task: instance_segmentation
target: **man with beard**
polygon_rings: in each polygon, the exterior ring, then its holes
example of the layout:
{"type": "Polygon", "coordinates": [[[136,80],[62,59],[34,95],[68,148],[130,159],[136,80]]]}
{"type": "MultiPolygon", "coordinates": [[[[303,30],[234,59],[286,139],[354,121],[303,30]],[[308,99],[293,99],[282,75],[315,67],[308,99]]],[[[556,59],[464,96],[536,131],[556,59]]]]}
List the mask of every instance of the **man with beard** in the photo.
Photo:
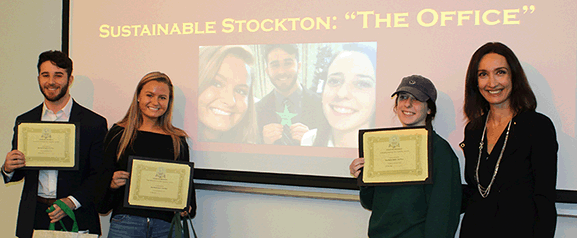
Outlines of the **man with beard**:
{"type": "Polygon", "coordinates": [[[303,87],[298,81],[298,74],[301,67],[297,45],[291,44],[285,44],[283,45],[266,45],[264,51],[264,58],[266,61],[266,68],[265,70],[275,89],[264,97],[255,105],[256,109],[259,131],[265,144],[295,145],[300,145],[300,141],[305,133],[310,129],[316,128],[325,121],[323,115],[320,96],[313,92],[303,87]]]}
{"type": "Polygon", "coordinates": [[[16,233],[17,237],[32,237],[34,230],[43,230],[48,229],[50,223],[55,223],[57,230],[61,230],[61,220],[68,231],[72,228],[73,220],[66,215],[64,206],[60,207],[53,202],[60,200],[74,212],[80,232],[87,232],[95,234],[101,234],[99,218],[95,205],[99,198],[106,190],[110,182],[114,164],[103,162],[103,140],[107,131],[107,122],[105,118],[78,104],[70,97],[69,88],[73,81],[72,70],[72,60],[65,54],[59,51],[47,51],[40,54],[38,64],[38,81],[40,90],[44,96],[44,103],[17,117],[14,132],[12,144],[12,151],[8,152],[2,169],[2,173],[5,183],[19,181],[24,179],[24,183],[19,210],[16,233]],[[25,169],[27,156],[17,149],[17,131],[19,122],[39,122],[39,121],[76,123],[79,139],[75,153],[79,153],[77,163],[77,170],[57,170],[43,169],[37,170],[25,169]],[[47,214],[47,209],[53,205],[54,210],[47,214]]]}

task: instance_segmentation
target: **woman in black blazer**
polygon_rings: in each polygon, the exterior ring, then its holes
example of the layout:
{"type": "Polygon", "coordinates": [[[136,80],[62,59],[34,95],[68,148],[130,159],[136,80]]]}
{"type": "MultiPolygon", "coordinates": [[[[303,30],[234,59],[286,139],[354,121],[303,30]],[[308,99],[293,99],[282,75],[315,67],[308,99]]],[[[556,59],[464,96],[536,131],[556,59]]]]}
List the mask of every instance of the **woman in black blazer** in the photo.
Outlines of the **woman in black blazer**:
{"type": "Polygon", "coordinates": [[[473,54],[468,69],[466,78],[464,112],[468,121],[465,131],[465,138],[461,144],[465,157],[465,178],[468,186],[464,193],[463,208],[465,212],[461,227],[460,237],[554,237],[556,222],[555,200],[556,196],[557,156],[558,146],[554,125],[548,117],[535,111],[536,107],[536,99],[530,87],[525,74],[517,58],[511,50],[502,43],[491,42],[484,45],[473,54]]]}

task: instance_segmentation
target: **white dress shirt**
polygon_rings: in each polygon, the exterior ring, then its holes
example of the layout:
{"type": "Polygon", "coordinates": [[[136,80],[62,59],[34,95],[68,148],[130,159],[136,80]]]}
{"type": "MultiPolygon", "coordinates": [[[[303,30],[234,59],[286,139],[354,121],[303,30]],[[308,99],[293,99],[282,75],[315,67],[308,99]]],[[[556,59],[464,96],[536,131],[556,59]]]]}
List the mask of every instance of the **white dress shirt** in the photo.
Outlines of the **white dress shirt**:
{"type": "MultiPolygon", "coordinates": [[[[38,196],[43,198],[56,199],[57,193],[57,188],[58,170],[39,170],[38,192],[38,196]]],[[[70,117],[73,101],[71,97],[70,97],[66,105],[62,109],[55,113],[46,107],[44,102],[41,117],[41,121],[47,121],[68,122],[70,117]]],[[[82,205],[72,196],[67,196],[75,205],[77,210],[82,205]]],[[[10,181],[14,173],[7,173],[3,171],[8,178],[8,181],[10,181]]]]}

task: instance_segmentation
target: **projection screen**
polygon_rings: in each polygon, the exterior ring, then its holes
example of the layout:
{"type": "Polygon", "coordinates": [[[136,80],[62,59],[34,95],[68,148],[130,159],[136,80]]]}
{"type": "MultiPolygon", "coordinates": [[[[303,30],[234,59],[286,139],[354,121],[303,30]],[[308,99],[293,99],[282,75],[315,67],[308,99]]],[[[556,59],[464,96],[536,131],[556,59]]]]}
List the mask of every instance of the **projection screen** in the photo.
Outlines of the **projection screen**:
{"type": "Polygon", "coordinates": [[[576,128],[577,122],[577,4],[571,0],[529,1],[371,1],[335,1],[305,0],[272,2],[255,0],[237,1],[218,0],[210,1],[70,1],[69,53],[74,62],[75,83],[73,96],[107,118],[110,124],[119,121],[128,109],[138,82],[147,72],[160,71],[170,76],[175,88],[173,123],[188,133],[198,178],[340,188],[356,188],[347,166],[358,154],[355,138],[349,133],[341,134],[343,140],[335,140],[337,132],[321,145],[291,139],[291,125],[305,125],[307,130],[317,129],[316,139],[323,137],[323,129],[375,128],[400,126],[392,111],[394,102],[391,95],[403,77],[415,74],[422,75],[434,81],[439,94],[437,102],[438,113],[433,125],[435,130],[450,143],[464,167],[464,160],[459,144],[462,140],[465,121],[462,110],[463,104],[465,73],[472,53],[486,42],[499,41],[510,47],[521,61],[538,102],[538,111],[550,117],[556,127],[559,144],[559,158],[558,189],[569,192],[577,190],[576,128]],[[298,112],[277,110],[279,102],[269,100],[284,80],[295,80],[302,94],[310,93],[315,100],[298,102],[298,112]],[[346,75],[346,69],[364,67],[365,73],[351,81],[333,77],[328,64],[336,54],[352,47],[362,52],[363,63],[351,61],[332,70],[346,75]],[[271,44],[293,44],[299,54],[296,61],[271,60],[265,54],[271,44]],[[285,143],[268,144],[263,135],[265,121],[282,126],[285,143]],[[232,77],[226,76],[215,57],[226,48],[235,48],[243,67],[222,59],[232,77]],[[336,102],[335,97],[350,97],[350,104],[336,102]],[[341,92],[334,91],[333,98],[328,95],[338,84],[342,84],[341,92]],[[214,101],[220,94],[219,105],[214,101]]]}

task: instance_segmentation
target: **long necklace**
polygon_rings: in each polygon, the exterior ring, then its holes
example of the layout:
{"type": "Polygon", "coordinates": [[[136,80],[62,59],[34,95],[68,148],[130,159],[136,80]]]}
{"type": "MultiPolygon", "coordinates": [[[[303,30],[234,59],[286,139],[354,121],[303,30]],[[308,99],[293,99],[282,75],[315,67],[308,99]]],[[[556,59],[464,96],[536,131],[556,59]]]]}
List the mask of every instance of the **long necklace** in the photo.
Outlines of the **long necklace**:
{"type": "Polygon", "coordinates": [[[487,118],[484,127],[482,136],[479,147],[479,153],[477,165],[476,170],[476,176],[475,176],[478,186],[477,186],[480,194],[484,199],[488,196],[495,179],[498,172],[501,160],[508,140],[509,132],[511,125],[512,119],[509,121],[507,130],[505,140],[503,145],[497,162],[490,182],[487,188],[483,187],[480,183],[479,178],[479,170],[482,151],[484,143],[485,134],[489,115],[487,115],[487,118]]]}

